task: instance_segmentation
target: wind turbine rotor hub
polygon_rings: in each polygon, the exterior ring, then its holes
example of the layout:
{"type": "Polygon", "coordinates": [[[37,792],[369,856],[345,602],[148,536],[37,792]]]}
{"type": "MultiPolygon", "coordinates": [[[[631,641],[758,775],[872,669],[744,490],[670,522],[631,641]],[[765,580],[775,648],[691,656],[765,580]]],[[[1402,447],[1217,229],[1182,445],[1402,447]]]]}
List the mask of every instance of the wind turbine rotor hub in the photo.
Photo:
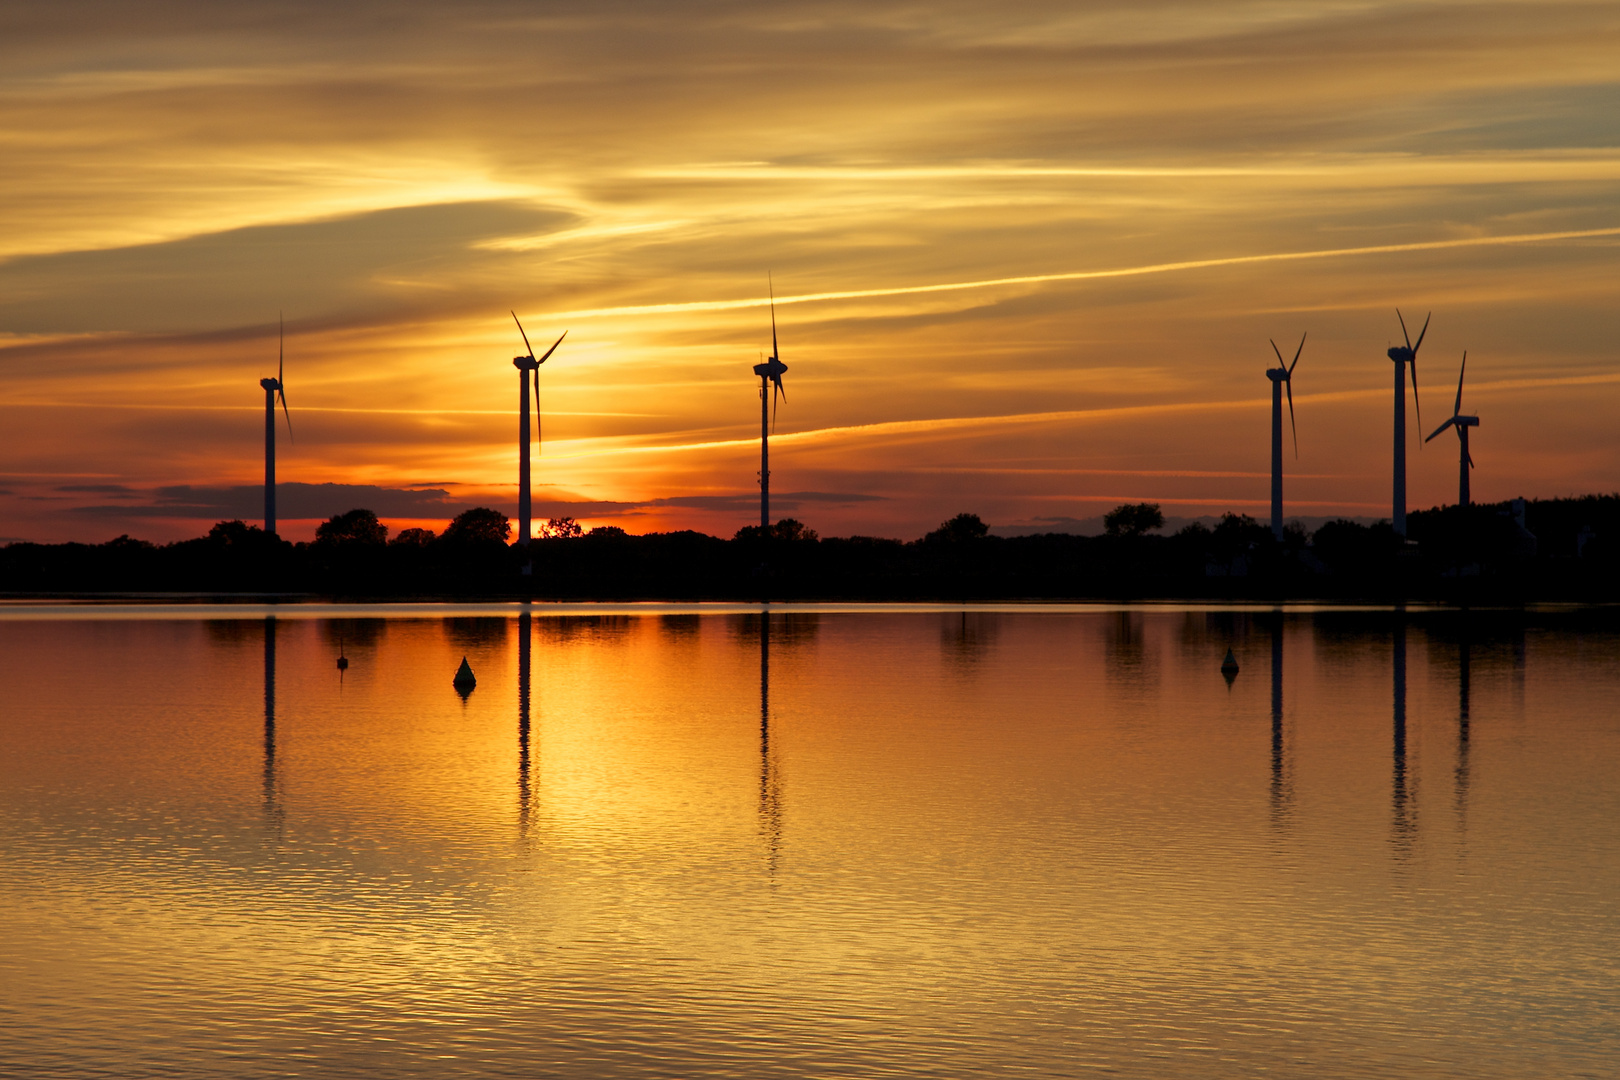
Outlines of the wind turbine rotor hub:
{"type": "Polygon", "coordinates": [[[280,382],[278,380],[270,378],[265,378],[260,380],[260,387],[268,391],[278,391],[282,389],[280,382]]]}

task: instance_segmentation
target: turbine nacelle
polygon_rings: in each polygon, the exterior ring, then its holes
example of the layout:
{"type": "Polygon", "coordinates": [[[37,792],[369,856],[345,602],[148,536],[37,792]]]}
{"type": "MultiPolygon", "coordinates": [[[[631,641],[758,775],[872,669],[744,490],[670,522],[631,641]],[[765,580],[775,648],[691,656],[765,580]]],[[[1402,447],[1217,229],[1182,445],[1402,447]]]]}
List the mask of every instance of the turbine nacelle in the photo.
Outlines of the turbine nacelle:
{"type": "Polygon", "coordinates": [[[770,384],[772,391],[772,426],[774,429],[775,411],[775,402],[778,395],[785,398],[785,388],[781,377],[788,367],[774,356],[764,362],[753,366],[753,373],[762,378],[762,402],[766,381],[770,384]]]}
{"type": "Polygon", "coordinates": [[[752,367],[752,371],[760,380],[761,434],[761,466],[758,474],[761,494],[760,528],[764,530],[770,529],[769,495],[770,475],[768,451],[770,435],[774,429],[778,400],[786,395],[782,377],[788,368],[780,359],[774,300],[774,284],[768,273],[767,280],[771,319],[771,355],[752,367]]]}
{"type": "Polygon", "coordinates": [[[261,388],[273,396],[269,400],[269,407],[273,410],[274,402],[279,399],[286,420],[290,440],[292,436],[292,428],[284,388],[284,319],[278,318],[278,376],[274,378],[264,378],[260,380],[261,388]]]}
{"type": "MultiPolygon", "coordinates": [[[[523,407],[527,409],[528,377],[527,372],[534,372],[534,396],[536,412],[536,435],[543,451],[543,429],[539,420],[540,385],[538,378],[538,369],[555,351],[566,336],[568,331],[564,331],[545,354],[538,358],[533,355],[532,346],[528,341],[526,333],[514,311],[511,311],[513,318],[528,351],[526,355],[514,357],[512,361],[514,367],[520,371],[521,384],[523,391],[523,407]]],[[[525,446],[527,446],[527,434],[525,434],[525,446]]]]}
{"type": "MultiPolygon", "coordinates": [[[[1424,441],[1430,441],[1448,428],[1455,428],[1460,439],[1465,438],[1465,428],[1479,426],[1480,420],[1477,415],[1465,415],[1460,412],[1462,394],[1466,370],[1466,355],[1465,351],[1459,373],[1459,380],[1453,415],[1432,432],[1424,441]]],[[[1474,467],[1470,454],[1468,461],[1469,466],[1474,467]]]]}
{"type": "Polygon", "coordinates": [[[1404,323],[1404,318],[1397,308],[1397,316],[1403,331],[1404,345],[1390,348],[1387,354],[1394,363],[1410,365],[1414,404],[1421,424],[1421,409],[1418,397],[1418,385],[1416,371],[1416,356],[1426,335],[1427,328],[1432,317],[1432,312],[1427,315],[1416,344],[1411,341],[1404,323]]]}
{"type": "Polygon", "coordinates": [[[272,536],[276,535],[276,482],[275,465],[277,430],[274,413],[278,400],[287,424],[289,442],[293,434],[285,391],[285,340],[284,317],[278,314],[278,361],[277,376],[261,378],[258,383],[265,392],[265,438],[264,533],[272,536]]]}
{"type": "MultiPolygon", "coordinates": [[[[779,359],[780,351],[777,339],[777,331],[774,310],[774,286],[768,275],[772,331],[772,356],[753,367],[754,374],[769,382],[773,388],[771,421],[774,429],[775,411],[775,403],[778,396],[785,398],[785,389],[781,376],[789,369],[779,359]]],[[[764,386],[762,382],[762,396],[764,391],[764,386]]]]}
{"type": "Polygon", "coordinates": [[[1455,415],[1447,419],[1426,438],[1425,442],[1430,441],[1448,428],[1454,427],[1459,428],[1479,426],[1480,420],[1478,416],[1472,415],[1455,415]]]}
{"type": "Polygon", "coordinates": [[[1274,340],[1270,341],[1281,367],[1266,370],[1267,377],[1275,384],[1280,383],[1286,388],[1290,422],[1296,455],[1298,458],[1297,425],[1295,421],[1291,390],[1291,379],[1293,370],[1297,367],[1308,334],[1302,334],[1301,341],[1291,362],[1285,362],[1279,349],[1274,340]]]}

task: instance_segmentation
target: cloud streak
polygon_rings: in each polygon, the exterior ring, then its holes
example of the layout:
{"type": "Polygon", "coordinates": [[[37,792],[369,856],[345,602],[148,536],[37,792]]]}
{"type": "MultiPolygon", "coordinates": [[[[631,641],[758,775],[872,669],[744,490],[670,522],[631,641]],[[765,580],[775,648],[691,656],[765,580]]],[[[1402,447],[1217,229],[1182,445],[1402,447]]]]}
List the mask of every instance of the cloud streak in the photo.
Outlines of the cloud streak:
{"type": "MultiPolygon", "coordinates": [[[[1329,259],[1387,254],[1553,242],[1620,236],[1620,226],[1592,229],[1465,238],[1185,260],[1119,268],[1024,275],[945,283],[784,295],[773,298],[776,306],[933,294],[1021,286],[1123,278],[1266,263],[1329,259]]],[[[558,319],[583,319],[741,310],[769,307],[773,299],[756,297],[731,300],[678,302],[542,313],[543,317],[558,319]]]]}
{"type": "MultiPolygon", "coordinates": [[[[88,517],[198,519],[213,521],[224,519],[256,519],[263,510],[263,485],[223,487],[175,485],[144,491],[122,485],[62,485],[55,490],[73,494],[91,493],[111,495],[124,501],[75,506],[70,512],[88,517]]],[[[445,489],[394,489],[373,485],[286,483],[278,484],[278,510],[286,519],[320,520],[362,506],[388,518],[444,518],[476,504],[456,499],[445,489]]]]}
{"type": "MultiPolygon", "coordinates": [[[[1214,413],[1256,409],[1267,400],[1258,397],[1215,401],[1158,402],[1148,405],[977,416],[943,417],[823,428],[772,435],[773,444],[810,444],[832,441],[870,440],[909,435],[960,432],[974,429],[1040,425],[1072,425],[1191,413],[1214,413]]],[[[555,454],[559,458],[580,458],[616,454],[651,454],[758,448],[758,437],[593,448],[555,454]]],[[[1508,391],[1620,385],[1620,372],[1606,374],[1483,381],[1468,387],[1470,395],[1501,393],[1508,391]]],[[[1221,471],[1094,470],[1079,468],[1052,472],[1104,475],[1130,474],[1199,477],[1269,477],[1270,473],[1221,471]]],[[[1295,399],[1300,405],[1336,402],[1386,400],[1389,390],[1364,390],[1295,394],[1295,399]]],[[[1018,469],[988,470],[1003,475],[1017,473],[1018,469]]]]}

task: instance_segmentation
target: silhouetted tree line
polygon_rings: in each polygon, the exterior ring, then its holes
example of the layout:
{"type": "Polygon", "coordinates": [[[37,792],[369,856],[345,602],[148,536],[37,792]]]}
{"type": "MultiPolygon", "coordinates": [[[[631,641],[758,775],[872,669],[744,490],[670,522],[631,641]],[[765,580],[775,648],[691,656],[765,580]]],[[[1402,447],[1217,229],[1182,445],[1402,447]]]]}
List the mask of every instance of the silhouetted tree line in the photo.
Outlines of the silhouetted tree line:
{"type": "Polygon", "coordinates": [[[323,522],[312,543],[289,543],[241,521],[219,522],[203,537],[160,546],[123,536],[100,545],[12,543],[0,550],[0,591],[13,594],[177,593],[210,594],[289,593],[358,598],[458,597],[564,599],[776,599],[923,600],[1201,598],[1584,600],[1620,598],[1620,494],[1436,509],[1410,513],[1405,541],[1389,525],[1331,521],[1310,534],[1290,524],[1281,542],[1249,516],[1228,514],[1211,527],[1197,522],[1167,536],[1156,504],[1125,504],[1106,515],[1104,536],[1042,535],[996,538],[977,515],[961,513],[916,542],[861,536],[823,538],[794,518],[742,529],[729,540],[691,531],[630,535],[617,528],[584,529],[569,519],[552,520],[526,549],[513,544],[508,518],[489,508],[468,509],[439,534],[413,527],[393,536],[370,510],[356,509],[323,522]]]}

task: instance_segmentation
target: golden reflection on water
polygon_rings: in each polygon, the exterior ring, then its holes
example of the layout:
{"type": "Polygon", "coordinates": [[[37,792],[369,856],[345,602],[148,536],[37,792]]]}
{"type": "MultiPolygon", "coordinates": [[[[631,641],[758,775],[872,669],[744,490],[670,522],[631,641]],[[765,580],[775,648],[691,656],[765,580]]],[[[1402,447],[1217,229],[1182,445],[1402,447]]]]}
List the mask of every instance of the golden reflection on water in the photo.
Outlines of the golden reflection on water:
{"type": "Polygon", "coordinates": [[[1106,1068],[1127,1075],[1580,1075],[1616,1059],[1614,939],[1620,880],[1616,636],[1592,617],[1189,611],[547,615],[311,619],[309,609],[259,619],[0,622],[0,822],[6,872],[0,879],[0,1059],[33,1076],[538,1075],[1072,1074],[1106,1068]],[[450,684],[464,655],[478,678],[464,698],[450,684]],[[1217,668],[1228,647],[1242,667],[1229,686],[1217,668]]]}

